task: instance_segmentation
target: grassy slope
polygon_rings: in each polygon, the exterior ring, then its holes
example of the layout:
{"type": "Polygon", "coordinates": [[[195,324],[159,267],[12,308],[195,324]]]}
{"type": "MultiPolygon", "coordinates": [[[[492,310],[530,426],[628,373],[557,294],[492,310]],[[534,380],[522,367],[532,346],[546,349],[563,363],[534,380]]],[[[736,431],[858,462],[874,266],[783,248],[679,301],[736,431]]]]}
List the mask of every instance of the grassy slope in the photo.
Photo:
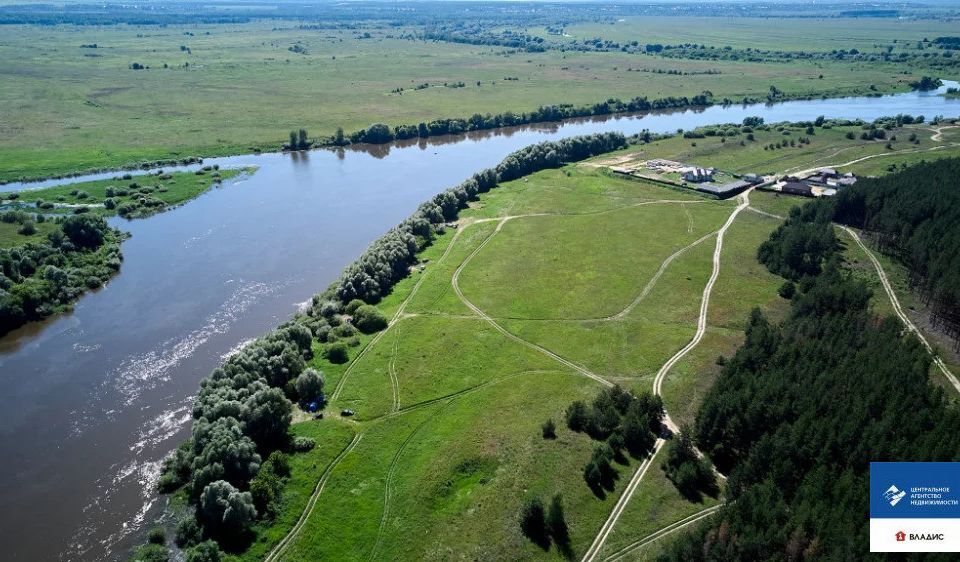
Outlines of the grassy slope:
{"type": "Polygon", "coordinates": [[[351,131],[379,121],[395,124],[489,112],[526,111],[548,103],[592,103],[608,97],[694,95],[708,89],[720,98],[765,94],[772,83],[787,94],[864,94],[871,83],[884,91],[905,89],[914,69],[828,62],[820,63],[768,64],[673,60],[622,53],[540,53],[506,54],[503,48],[405,41],[386,37],[399,30],[373,30],[372,39],[358,40],[351,31],[298,30],[273,21],[240,25],[43,27],[5,26],[0,52],[0,128],[0,180],[59,173],[161,158],[236,153],[259,147],[277,147],[291,128],[306,127],[313,135],[331,135],[338,126],[351,131]],[[681,76],[649,73],[638,70],[673,69],[689,72],[719,69],[722,74],[681,76]],[[398,87],[411,88],[426,81],[432,88],[392,93],[398,87]],[[307,50],[305,55],[287,51],[297,41],[307,50]],[[151,67],[147,71],[129,70],[133,61],[151,67]],[[466,88],[446,88],[442,84],[464,81],[466,88]],[[79,48],[93,42],[101,48],[79,48]]]}

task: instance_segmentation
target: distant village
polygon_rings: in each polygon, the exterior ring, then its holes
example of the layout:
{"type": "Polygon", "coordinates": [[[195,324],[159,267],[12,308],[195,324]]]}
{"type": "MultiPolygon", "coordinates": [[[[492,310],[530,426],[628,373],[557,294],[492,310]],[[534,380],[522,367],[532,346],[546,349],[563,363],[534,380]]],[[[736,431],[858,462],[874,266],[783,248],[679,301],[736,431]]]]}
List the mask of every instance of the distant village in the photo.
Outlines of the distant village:
{"type": "Polygon", "coordinates": [[[853,185],[857,182],[857,177],[851,173],[842,174],[831,168],[824,168],[800,175],[789,175],[778,178],[750,173],[740,174],[727,173],[712,167],[705,167],[664,159],[653,159],[642,161],[620,161],[608,167],[612,172],[641,178],[678,187],[684,187],[723,198],[731,197],[751,187],[793,195],[809,197],[834,196],[839,189],[853,185]]]}

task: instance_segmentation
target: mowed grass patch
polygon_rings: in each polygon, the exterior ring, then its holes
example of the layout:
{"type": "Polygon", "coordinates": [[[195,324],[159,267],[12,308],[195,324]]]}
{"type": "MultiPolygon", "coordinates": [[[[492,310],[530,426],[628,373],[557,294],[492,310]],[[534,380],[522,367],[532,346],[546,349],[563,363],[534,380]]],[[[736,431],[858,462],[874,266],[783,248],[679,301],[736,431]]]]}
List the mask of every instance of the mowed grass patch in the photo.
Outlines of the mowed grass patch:
{"type": "Polygon", "coordinates": [[[360,419],[382,415],[390,411],[393,404],[393,385],[390,374],[392,367],[397,383],[397,398],[401,409],[448,396],[489,383],[507,374],[538,370],[563,368],[554,361],[502,335],[478,317],[468,318],[450,318],[439,316],[420,316],[402,319],[356,364],[337,401],[337,406],[355,408],[360,419]]]}
{"type": "Polygon", "coordinates": [[[472,311],[459,300],[452,287],[451,280],[455,271],[468,256],[494,232],[497,223],[491,221],[472,224],[461,224],[459,228],[462,232],[457,236],[449,253],[443,261],[430,261],[419,275],[425,276],[417,292],[410,300],[407,312],[417,314],[440,314],[473,315],[472,311]]]}
{"type": "Polygon", "coordinates": [[[291,431],[293,435],[313,438],[317,445],[309,451],[290,455],[291,476],[284,487],[280,510],[273,519],[261,521],[253,528],[256,538],[242,555],[234,556],[227,556],[227,560],[234,560],[238,562],[252,562],[262,560],[271,549],[285,537],[299,519],[321,476],[328,466],[352,439],[354,432],[352,426],[333,420],[311,421],[291,425],[291,431]]]}
{"type": "Polygon", "coordinates": [[[408,414],[411,419],[395,424],[405,415],[372,424],[353,454],[354,464],[343,463],[328,486],[332,500],[314,516],[289,554],[291,561],[333,557],[344,559],[499,559],[559,557],[555,548],[545,553],[520,534],[517,516],[523,501],[534,494],[549,499],[555,492],[563,495],[574,553],[581,553],[587,547],[621,490],[631,467],[618,466],[621,476],[615,492],[600,500],[582,480],[582,468],[595,444],[583,434],[573,434],[560,424],[557,440],[543,440],[539,426],[550,416],[559,422],[566,405],[574,399],[590,399],[600,387],[594,382],[578,375],[554,372],[521,374],[408,414]],[[389,500],[381,533],[383,493],[389,479],[389,500]],[[341,502],[340,494],[355,493],[354,502],[341,502]],[[395,461],[396,468],[391,477],[390,464],[395,461]],[[357,496],[367,497],[361,506],[357,496]]]}
{"type": "Polygon", "coordinates": [[[464,270],[460,278],[460,287],[468,299],[493,317],[516,319],[591,319],[616,314],[630,303],[669,255],[719,226],[727,214],[725,207],[709,204],[689,205],[684,209],[678,204],[652,204],[647,206],[620,209],[596,215],[525,217],[508,221],[464,270]],[[688,220],[688,212],[694,217],[692,222],[688,220]]]}
{"type": "MultiPolygon", "coordinates": [[[[540,213],[557,214],[585,214],[605,211],[647,201],[667,199],[702,201],[699,197],[671,191],[650,183],[620,178],[594,167],[595,163],[603,160],[602,156],[580,165],[569,165],[559,169],[544,170],[517,180],[506,182],[482,196],[478,204],[463,213],[464,217],[490,218],[540,213]]],[[[604,156],[608,159],[617,153],[604,156]]]]}
{"type": "Polygon", "coordinates": [[[789,214],[791,209],[808,203],[811,199],[800,196],[789,195],[771,191],[755,190],[750,195],[750,206],[770,214],[786,218],[789,214]]]}
{"type": "Polygon", "coordinates": [[[694,335],[703,287],[709,277],[713,243],[711,238],[680,255],[667,268],[645,298],[624,318],[599,321],[547,321],[509,320],[503,322],[504,327],[521,337],[553,351],[565,358],[580,364],[596,373],[633,391],[651,391],[654,374],[666,360],[684,345],[694,335]]]}

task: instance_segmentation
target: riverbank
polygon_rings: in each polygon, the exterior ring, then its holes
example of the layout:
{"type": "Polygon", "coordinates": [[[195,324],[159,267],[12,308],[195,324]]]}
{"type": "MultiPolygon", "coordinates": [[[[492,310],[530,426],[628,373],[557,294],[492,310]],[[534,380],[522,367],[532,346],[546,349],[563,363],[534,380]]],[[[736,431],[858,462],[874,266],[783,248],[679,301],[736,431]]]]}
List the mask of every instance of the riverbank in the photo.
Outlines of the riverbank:
{"type": "Polygon", "coordinates": [[[103,218],[117,216],[127,219],[144,218],[169,210],[194,198],[213,186],[253,170],[218,170],[210,167],[193,173],[161,173],[133,182],[131,176],[21,192],[0,193],[0,302],[0,336],[33,322],[71,311],[73,303],[88,291],[98,289],[119,272],[124,257],[120,246],[129,235],[109,225],[103,218]]]}

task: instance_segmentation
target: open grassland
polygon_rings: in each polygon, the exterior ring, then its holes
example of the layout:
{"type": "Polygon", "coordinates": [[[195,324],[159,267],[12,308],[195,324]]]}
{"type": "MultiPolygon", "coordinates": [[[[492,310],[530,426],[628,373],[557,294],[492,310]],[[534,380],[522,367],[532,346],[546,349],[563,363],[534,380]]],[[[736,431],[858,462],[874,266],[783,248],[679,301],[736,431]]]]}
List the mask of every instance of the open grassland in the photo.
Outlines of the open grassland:
{"type": "Polygon", "coordinates": [[[306,127],[313,136],[329,136],[339,127],[352,132],[379,120],[392,125],[482,113],[525,112],[550,103],[590,104],[610,98],[693,96],[709,89],[717,99],[766,95],[771,84],[788,95],[841,95],[870,92],[870,84],[880,91],[905,90],[920,69],[890,65],[865,65],[840,62],[751,63],[681,60],[618,52],[572,52],[516,53],[504,48],[398,39],[404,29],[371,29],[369,39],[357,31],[301,29],[287,22],[260,22],[240,25],[138,26],[4,26],[0,52],[0,180],[34,177],[157,159],[214,155],[277,148],[291,129],[306,127]],[[688,75],[654,73],[673,69],[688,75]],[[134,62],[149,69],[131,70],[134,62]]]}
{"type": "MultiPolygon", "coordinates": [[[[928,39],[956,34],[955,22],[931,20],[904,20],[889,18],[777,18],[665,17],[661,16],[645,17],[628,16],[619,21],[608,23],[580,23],[563,27],[569,41],[598,38],[624,43],[635,41],[645,44],[672,44],[695,43],[722,48],[728,46],[739,49],[748,49],[823,52],[854,49],[870,52],[892,45],[896,50],[916,50],[916,43],[928,39]]],[[[545,30],[530,31],[558,42],[562,37],[546,34],[545,30]]]]}
{"type": "MultiPolygon", "coordinates": [[[[639,181],[614,177],[595,167],[568,166],[504,184],[461,213],[458,229],[449,229],[421,255],[423,264],[378,305],[387,316],[400,315],[381,336],[364,337],[350,364],[334,366],[319,358],[313,362],[326,372],[332,396],[328,419],[302,421],[296,431],[343,446],[345,426],[363,438],[332,470],[316,507],[281,559],[559,559],[566,555],[555,548],[544,551],[520,534],[517,516],[527,498],[562,493],[573,558],[582,554],[592,542],[640,460],[627,458],[614,465],[620,476],[613,487],[596,496],[583,480],[583,469],[596,442],[565,427],[564,410],[574,399],[591,400],[603,386],[549,352],[635,392],[649,390],[658,367],[693,336],[704,285],[710,275],[716,232],[733,210],[733,202],[709,200],[639,181]],[[549,418],[558,423],[557,439],[543,439],[540,425],[549,418]],[[357,413],[349,420],[333,414],[346,406],[357,413]],[[328,440],[325,431],[339,431],[328,440]]],[[[689,418],[713,375],[715,355],[732,351],[749,308],[780,306],[772,277],[755,262],[755,248],[778,221],[743,212],[727,235],[705,353],[691,355],[668,376],[664,397],[683,422],[689,418]]],[[[691,503],[668,482],[656,458],[617,531],[615,546],[633,541],[717,502],[715,498],[691,503]]],[[[257,542],[260,553],[292,527],[295,500],[257,542]]]]}

